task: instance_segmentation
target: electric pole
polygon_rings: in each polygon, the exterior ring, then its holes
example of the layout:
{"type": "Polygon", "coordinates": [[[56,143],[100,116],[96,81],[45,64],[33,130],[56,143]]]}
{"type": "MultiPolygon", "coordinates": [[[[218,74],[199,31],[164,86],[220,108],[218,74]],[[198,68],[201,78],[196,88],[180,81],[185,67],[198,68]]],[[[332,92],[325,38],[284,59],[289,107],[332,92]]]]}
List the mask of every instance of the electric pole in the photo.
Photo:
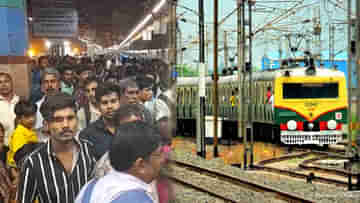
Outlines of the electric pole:
{"type": "Polygon", "coordinates": [[[199,79],[200,77],[199,86],[199,94],[200,104],[199,119],[200,130],[197,132],[201,134],[196,136],[200,138],[198,143],[200,147],[198,151],[198,155],[204,158],[206,158],[206,153],[205,136],[206,138],[205,116],[206,104],[205,106],[206,90],[206,78],[205,57],[205,51],[204,20],[204,0],[200,0],[198,1],[199,7],[199,65],[199,79]]]}
{"type": "Polygon", "coordinates": [[[228,53],[227,38],[227,31],[224,31],[224,62],[225,68],[229,68],[228,65],[228,53]]]}
{"type": "MultiPolygon", "coordinates": [[[[356,61],[357,79],[357,100],[356,112],[357,122],[359,122],[360,110],[360,1],[358,0],[356,2],[356,39],[355,37],[356,43],[356,61]]],[[[357,149],[359,153],[359,145],[357,142],[357,149]]],[[[355,140],[359,140],[359,135],[355,135],[357,136],[357,139],[355,140]]]]}
{"type": "Polygon", "coordinates": [[[214,92],[213,96],[214,118],[214,157],[218,157],[218,130],[218,0],[214,0],[214,74],[214,82],[214,92]]]}
{"type": "Polygon", "coordinates": [[[348,58],[347,63],[348,79],[347,77],[348,83],[348,114],[347,118],[348,122],[348,138],[347,155],[351,156],[352,146],[352,110],[352,81],[352,54],[351,46],[352,36],[352,24],[353,26],[351,15],[351,4],[352,0],[348,0],[347,3],[347,10],[348,31],[348,51],[348,58]]]}
{"type": "Polygon", "coordinates": [[[243,137],[244,151],[244,164],[243,166],[245,170],[247,167],[247,137],[245,131],[244,118],[244,113],[243,113],[245,108],[243,94],[244,96],[244,73],[243,75],[245,68],[244,69],[245,51],[245,13],[244,0],[238,0],[238,13],[237,11],[238,17],[237,28],[238,34],[237,32],[238,49],[237,53],[238,57],[238,83],[239,81],[238,88],[238,95],[239,99],[238,108],[238,137],[243,137]]]}

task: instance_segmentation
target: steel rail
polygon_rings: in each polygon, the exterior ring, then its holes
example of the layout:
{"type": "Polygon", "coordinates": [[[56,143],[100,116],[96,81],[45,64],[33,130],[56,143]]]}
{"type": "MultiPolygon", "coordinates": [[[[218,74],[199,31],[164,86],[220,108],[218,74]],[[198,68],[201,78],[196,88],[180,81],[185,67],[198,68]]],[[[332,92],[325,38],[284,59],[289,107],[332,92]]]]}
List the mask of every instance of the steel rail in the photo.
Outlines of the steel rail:
{"type": "Polygon", "coordinates": [[[180,178],[173,176],[169,176],[169,180],[170,179],[174,181],[182,184],[186,186],[190,186],[190,187],[200,191],[203,192],[204,192],[212,196],[214,196],[221,199],[226,200],[224,201],[234,203],[237,202],[229,198],[225,197],[223,196],[225,195],[218,194],[218,193],[206,188],[204,188],[190,182],[191,181],[186,181],[180,178]]]}
{"type": "Polygon", "coordinates": [[[228,174],[226,174],[223,172],[217,171],[213,169],[205,168],[197,166],[187,163],[176,160],[171,160],[171,164],[179,165],[179,166],[188,168],[188,169],[196,171],[201,171],[201,174],[209,174],[209,176],[220,178],[226,181],[232,182],[237,185],[246,187],[248,189],[258,192],[264,192],[271,193],[275,194],[274,198],[283,200],[291,202],[299,202],[304,203],[311,202],[315,202],[315,201],[301,197],[297,195],[277,189],[248,180],[228,174]]]}

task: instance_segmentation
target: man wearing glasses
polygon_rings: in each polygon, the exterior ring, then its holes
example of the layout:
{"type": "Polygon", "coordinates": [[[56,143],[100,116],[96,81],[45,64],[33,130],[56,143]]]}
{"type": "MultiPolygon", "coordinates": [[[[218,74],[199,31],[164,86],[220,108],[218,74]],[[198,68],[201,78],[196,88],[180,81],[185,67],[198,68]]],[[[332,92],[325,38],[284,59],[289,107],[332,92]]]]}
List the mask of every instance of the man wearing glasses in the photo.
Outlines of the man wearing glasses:
{"type": "Polygon", "coordinates": [[[127,202],[150,203],[155,202],[156,198],[153,193],[150,183],[158,177],[162,166],[165,160],[165,156],[162,150],[161,140],[159,132],[148,124],[141,121],[136,121],[120,125],[117,129],[116,134],[111,145],[109,155],[112,168],[114,168],[103,177],[93,180],[82,189],[75,202],[78,203],[122,203],[127,202]]]}

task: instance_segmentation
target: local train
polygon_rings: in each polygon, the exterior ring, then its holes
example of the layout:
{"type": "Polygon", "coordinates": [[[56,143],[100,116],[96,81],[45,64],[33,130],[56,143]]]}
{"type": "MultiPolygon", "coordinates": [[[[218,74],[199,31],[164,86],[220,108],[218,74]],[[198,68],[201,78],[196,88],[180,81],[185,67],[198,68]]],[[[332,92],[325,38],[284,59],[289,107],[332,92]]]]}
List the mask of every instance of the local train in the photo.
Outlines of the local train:
{"type": "MultiPolygon", "coordinates": [[[[274,142],[279,141],[286,144],[315,144],[320,145],[334,144],[340,141],[345,135],[347,123],[348,103],[346,80],[344,73],[336,69],[318,68],[314,66],[302,67],[298,66],[271,70],[266,70],[252,73],[252,84],[250,90],[248,73],[240,82],[238,75],[224,76],[220,77],[218,81],[219,109],[219,116],[222,121],[222,134],[223,138],[230,135],[237,138],[237,118],[242,114],[245,121],[249,118],[248,112],[251,107],[252,115],[252,127],[254,135],[274,142]],[[243,91],[243,107],[240,114],[238,91],[243,91]],[[248,99],[251,91],[251,100],[248,99]]],[[[198,90],[199,78],[194,77],[190,78],[177,78],[177,125],[179,131],[192,133],[196,133],[196,117],[199,107],[198,90]]],[[[206,77],[206,106],[205,114],[209,116],[213,115],[213,81],[211,77],[206,77]]]]}

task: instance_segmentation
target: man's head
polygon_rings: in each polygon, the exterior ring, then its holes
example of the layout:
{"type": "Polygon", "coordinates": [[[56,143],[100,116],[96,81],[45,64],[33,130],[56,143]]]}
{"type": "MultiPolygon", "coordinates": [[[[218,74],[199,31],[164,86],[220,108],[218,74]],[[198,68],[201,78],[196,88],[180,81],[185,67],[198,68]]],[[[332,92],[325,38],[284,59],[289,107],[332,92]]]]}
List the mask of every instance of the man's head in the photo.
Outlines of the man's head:
{"type": "Polygon", "coordinates": [[[73,57],[69,56],[67,56],[66,59],[65,59],[68,64],[74,65],[75,63],[75,59],[73,57]]]}
{"type": "Polygon", "coordinates": [[[149,101],[152,99],[153,93],[153,80],[150,78],[143,76],[141,76],[136,78],[136,81],[139,88],[138,95],[138,100],[142,103],[146,103],[144,102],[149,101]]]}
{"type": "Polygon", "coordinates": [[[120,92],[121,97],[120,100],[121,104],[133,104],[138,103],[138,86],[134,80],[128,79],[124,79],[119,82],[120,92]]]}
{"type": "Polygon", "coordinates": [[[0,70],[0,95],[3,96],[8,96],[12,94],[13,92],[13,83],[12,78],[10,74],[6,72],[1,72],[0,70]]]}
{"type": "Polygon", "coordinates": [[[113,119],[114,113],[119,109],[120,105],[120,98],[119,89],[116,85],[109,83],[102,83],[104,84],[99,84],[95,91],[95,97],[97,105],[98,108],[101,113],[102,117],[108,120],[109,120],[113,119]]]}
{"type": "Polygon", "coordinates": [[[51,139],[57,142],[66,143],[72,141],[75,136],[77,132],[78,126],[78,120],[76,114],[76,105],[74,100],[69,94],[59,92],[46,98],[44,102],[41,106],[40,111],[45,120],[47,124],[48,129],[50,133],[50,139],[51,139]]]}
{"type": "Polygon", "coordinates": [[[42,71],[41,78],[41,91],[47,96],[54,94],[58,92],[59,92],[60,86],[60,75],[58,71],[56,69],[52,68],[47,68],[42,71]]]}
{"type": "Polygon", "coordinates": [[[43,56],[39,58],[39,64],[42,69],[47,68],[49,66],[49,62],[47,57],[43,56]]]}
{"type": "Polygon", "coordinates": [[[140,104],[123,104],[125,105],[121,105],[119,109],[116,112],[114,118],[114,122],[116,125],[120,125],[126,123],[142,120],[141,110],[142,111],[140,104]]]}
{"type": "Polygon", "coordinates": [[[29,129],[32,129],[35,124],[36,120],[36,118],[37,106],[27,101],[23,101],[23,100],[17,103],[14,110],[16,117],[17,121],[25,127],[29,129]]]}
{"type": "Polygon", "coordinates": [[[162,139],[162,143],[170,145],[171,144],[172,136],[176,134],[176,130],[171,124],[171,120],[167,117],[163,117],[156,122],[156,126],[158,129],[160,133],[162,139]]]}
{"type": "Polygon", "coordinates": [[[120,125],[118,128],[109,152],[110,162],[113,168],[118,171],[128,173],[142,180],[147,183],[151,182],[159,176],[159,173],[165,158],[161,150],[161,139],[158,131],[157,131],[151,126],[141,121],[137,121],[120,125]]]}
{"type": "Polygon", "coordinates": [[[85,93],[88,99],[91,103],[95,105],[96,103],[95,95],[95,91],[98,86],[99,83],[97,79],[95,78],[97,77],[91,77],[87,79],[84,84],[85,89],[85,93]]]}
{"type": "Polygon", "coordinates": [[[70,84],[73,82],[74,74],[73,68],[71,66],[67,65],[68,66],[64,66],[62,70],[62,78],[65,83],[70,84]]]}
{"type": "Polygon", "coordinates": [[[77,73],[79,76],[79,78],[81,82],[85,82],[87,79],[93,75],[93,71],[91,67],[87,65],[82,65],[77,72],[77,73]]]}

